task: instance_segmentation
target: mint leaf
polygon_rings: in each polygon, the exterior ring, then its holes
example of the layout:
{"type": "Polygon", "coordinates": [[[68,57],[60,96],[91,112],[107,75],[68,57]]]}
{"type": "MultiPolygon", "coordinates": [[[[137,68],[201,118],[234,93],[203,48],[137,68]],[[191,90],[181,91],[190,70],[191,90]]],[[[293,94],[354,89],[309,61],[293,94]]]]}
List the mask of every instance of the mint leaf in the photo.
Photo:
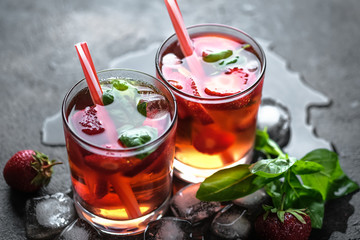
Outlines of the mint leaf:
{"type": "Polygon", "coordinates": [[[282,174],[288,170],[297,160],[296,159],[291,157],[287,158],[278,157],[274,159],[267,159],[261,160],[256,163],[251,165],[249,169],[251,173],[256,174],[256,175],[268,178],[273,178],[278,176],[282,174]]]}
{"type": "Polygon", "coordinates": [[[104,91],[104,92],[102,96],[102,101],[104,105],[108,105],[114,102],[114,97],[111,90],[108,90],[104,91]]]}
{"type": "Polygon", "coordinates": [[[128,89],[129,87],[127,82],[123,80],[117,79],[115,79],[111,81],[112,84],[114,88],[120,91],[124,91],[128,89]]]}
{"type": "Polygon", "coordinates": [[[235,167],[222,170],[219,171],[204,180],[201,184],[196,196],[199,199],[203,201],[228,201],[236,199],[247,195],[254,192],[262,187],[253,183],[254,180],[259,177],[253,174],[249,170],[249,165],[243,164],[235,167]]]}
{"type": "Polygon", "coordinates": [[[139,102],[137,106],[137,108],[138,112],[142,114],[142,115],[146,117],[147,115],[147,102],[139,102]]]}
{"type": "Polygon", "coordinates": [[[228,58],[229,57],[233,54],[233,51],[231,50],[224,50],[219,52],[209,53],[203,52],[203,56],[202,57],[203,61],[211,63],[214,62],[224,59],[228,58]]]}
{"type": "Polygon", "coordinates": [[[140,146],[146,143],[151,141],[151,140],[156,138],[158,133],[156,128],[153,128],[149,126],[140,126],[142,127],[134,128],[130,127],[123,129],[119,129],[118,131],[119,135],[119,139],[124,146],[129,147],[133,147],[140,146]]]}
{"type": "Polygon", "coordinates": [[[321,193],[324,200],[328,200],[338,198],[359,189],[359,186],[345,175],[340,166],[337,154],[333,152],[326,149],[318,149],[309,153],[300,160],[303,161],[308,161],[317,163],[323,166],[325,168],[321,171],[308,175],[302,175],[301,178],[305,185],[317,190],[321,193]]]}

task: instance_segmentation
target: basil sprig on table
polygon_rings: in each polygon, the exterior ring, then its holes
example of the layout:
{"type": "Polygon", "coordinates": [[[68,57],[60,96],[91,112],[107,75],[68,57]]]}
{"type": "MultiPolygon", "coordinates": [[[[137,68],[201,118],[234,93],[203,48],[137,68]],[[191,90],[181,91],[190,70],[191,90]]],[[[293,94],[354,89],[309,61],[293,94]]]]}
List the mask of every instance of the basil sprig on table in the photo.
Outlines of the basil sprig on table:
{"type": "Polygon", "coordinates": [[[266,131],[257,130],[256,137],[255,150],[262,152],[267,158],[250,165],[246,164],[239,165],[235,167],[221,170],[204,180],[197,193],[197,198],[204,201],[228,201],[243,197],[254,192],[259,189],[264,187],[267,193],[272,199],[275,208],[280,209],[282,202],[284,209],[308,209],[313,228],[321,228],[323,223],[324,209],[325,203],[329,200],[344,196],[358,189],[358,184],[349,179],[342,170],[340,166],[337,154],[331,151],[324,149],[317,149],[312,151],[299,160],[285,154],[275,142],[270,139],[266,131]]]}

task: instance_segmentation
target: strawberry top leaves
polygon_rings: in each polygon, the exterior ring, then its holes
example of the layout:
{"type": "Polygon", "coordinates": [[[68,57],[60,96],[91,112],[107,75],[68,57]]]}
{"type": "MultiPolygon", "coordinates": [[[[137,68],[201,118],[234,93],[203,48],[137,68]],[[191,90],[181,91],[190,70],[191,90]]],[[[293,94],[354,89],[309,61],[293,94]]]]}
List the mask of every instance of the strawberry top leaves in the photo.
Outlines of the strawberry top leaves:
{"type": "Polygon", "coordinates": [[[206,201],[226,201],[236,199],[247,195],[263,187],[271,198],[276,209],[300,209],[307,208],[311,219],[312,228],[321,228],[323,223],[324,209],[326,201],[344,196],[358,189],[358,184],[349,179],[342,170],[340,166],[337,154],[331,151],[324,149],[318,149],[311,152],[299,160],[285,154],[275,142],[271,140],[265,130],[263,131],[257,130],[256,137],[255,149],[264,153],[268,159],[262,160],[251,165],[242,164],[225,170],[221,170],[209,177],[201,184],[197,194],[198,199],[206,201]]]}

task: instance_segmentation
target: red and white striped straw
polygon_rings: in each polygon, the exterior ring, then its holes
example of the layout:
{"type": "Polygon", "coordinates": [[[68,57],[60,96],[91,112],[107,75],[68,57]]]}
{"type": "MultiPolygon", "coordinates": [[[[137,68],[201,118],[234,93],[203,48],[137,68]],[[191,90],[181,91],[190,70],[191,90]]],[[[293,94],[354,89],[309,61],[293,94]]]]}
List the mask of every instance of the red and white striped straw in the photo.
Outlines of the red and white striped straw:
{"type": "Polygon", "coordinates": [[[185,26],[181,12],[177,3],[176,0],[165,0],[165,4],[166,6],[171,20],[179,42],[183,53],[186,57],[192,55],[193,51],[193,46],[190,38],[185,26]]]}
{"type": "Polygon", "coordinates": [[[95,104],[103,105],[102,100],[102,95],[103,93],[98,79],[92,59],[86,42],[76,43],[75,47],[77,51],[81,65],[82,66],[85,77],[90,93],[92,99],[95,104]]]}
{"type": "MultiPolygon", "coordinates": [[[[102,94],[103,94],[93,62],[86,42],[82,42],[75,45],[79,58],[87,83],[93,103],[99,105],[103,105],[102,100],[102,94]]],[[[119,198],[124,205],[128,216],[134,219],[140,217],[141,213],[139,205],[128,180],[119,174],[112,174],[115,176],[110,176],[109,178],[119,198]]],[[[105,109],[101,108],[97,108],[100,115],[98,117],[102,119],[102,121],[107,123],[108,128],[112,130],[108,134],[109,139],[112,139],[109,134],[116,134],[116,130],[114,125],[105,109]]]]}
{"type": "MultiPolygon", "coordinates": [[[[201,80],[206,77],[203,69],[194,50],[193,44],[185,26],[181,12],[176,0],[164,0],[171,20],[177,37],[180,44],[181,51],[186,58],[189,67],[194,77],[194,81],[199,90],[204,88],[201,80]]],[[[200,90],[199,93],[202,97],[205,94],[200,90]]]]}

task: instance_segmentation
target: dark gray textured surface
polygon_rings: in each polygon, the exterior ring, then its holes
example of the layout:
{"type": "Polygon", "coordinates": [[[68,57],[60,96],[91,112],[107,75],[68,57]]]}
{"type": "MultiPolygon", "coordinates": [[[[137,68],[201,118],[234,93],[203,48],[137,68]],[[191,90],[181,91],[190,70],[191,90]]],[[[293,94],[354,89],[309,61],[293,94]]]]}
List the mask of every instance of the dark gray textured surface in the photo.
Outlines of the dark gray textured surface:
{"type": "MultiPolygon", "coordinates": [[[[160,42],[172,32],[172,27],[162,0],[146,1],[142,0],[102,1],[41,1],[0,0],[0,140],[0,169],[2,170],[7,160],[18,150],[32,148],[47,153],[53,158],[66,162],[66,152],[64,147],[49,147],[42,145],[40,129],[45,118],[59,111],[64,94],[73,84],[83,76],[74,47],[75,42],[87,41],[96,67],[100,70],[108,67],[110,60],[134,50],[143,48],[154,42],[160,42]]],[[[326,108],[310,108],[309,123],[315,127],[318,136],[333,143],[340,157],[340,164],[348,176],[360,184],[360,142],[357,136],[360,129],[360,67],[359,63],[360,53],[360,0],[337,0],[273,1],[257,0],[251,1],[223,0],[180,0],[179,4],[187,25],[208,22],[214,22],[226,24],[242,29],[252,35],[273,42],[273,51],[288,61],[290,69],[300,73],[307,84],[332,100],[332,104],[326,108]]],[[[329,203],[326,208],[324,228],[313,232],[312,239],[358,239],[360,235],[360,192],[329,203]]],[[[24,227],[24,202],[30,195],[21,195],[10,190],[1,177],[0,180],[0,239],[26,239],[24,227]]],[[[57,166],[56,173],[49,186],[37,195],[67,190],[70,185],[68,165],[57,166]]]]}

